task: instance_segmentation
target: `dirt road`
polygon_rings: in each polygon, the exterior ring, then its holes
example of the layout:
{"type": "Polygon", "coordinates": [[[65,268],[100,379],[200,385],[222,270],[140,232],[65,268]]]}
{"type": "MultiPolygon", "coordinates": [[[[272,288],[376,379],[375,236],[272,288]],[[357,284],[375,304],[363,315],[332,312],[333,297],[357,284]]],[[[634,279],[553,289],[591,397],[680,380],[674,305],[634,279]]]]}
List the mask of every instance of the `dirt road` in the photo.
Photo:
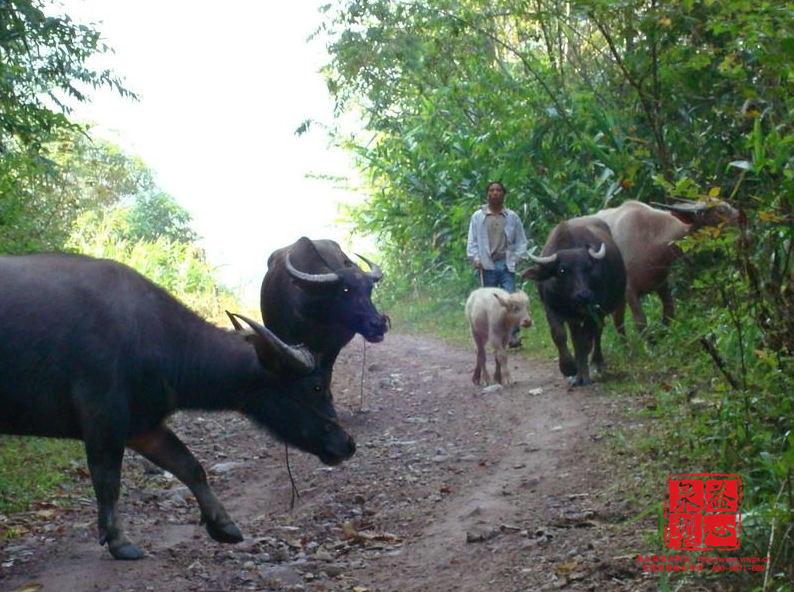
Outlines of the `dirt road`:
{"type": "Polygon", "coordinates": [[[0,590],[71,592],[156,592],[274,590],[394,591],[655,590],[656,582],[637,565],[637,553],[648,552],[641,536],[654,527],[653,520],[620,527],[629,514],[612,486],[606,434],[620,421],[619,400],[593,387],[568,390],[553,362],[510,355],[516,385],[490,393],[470,383],[474,352],[425,338],[390,333],[384,343],[365,347],[358,338],[345,349],[335,368],[334,390],[342,421],[357,438],[358,452],[340,467],[326,468],[315,458],[291,450],[290,465],[300,497],[290,509],[292,491],[285,463],[285,448],[235,414],[180,414],[170,423],[208,469],[215,490],[247,538],[233,547],[213,542],[200,525],[194,499],[178,481],[149,469],[135,456],[125,460],[122,508],[130,537],[150,555],[139,562],[116,562],[96,542],[94,500],[89,496],[70,500],[71,509],[47,508],[7,520],[24,520],[29,534],[0,543],[0,590]]]}

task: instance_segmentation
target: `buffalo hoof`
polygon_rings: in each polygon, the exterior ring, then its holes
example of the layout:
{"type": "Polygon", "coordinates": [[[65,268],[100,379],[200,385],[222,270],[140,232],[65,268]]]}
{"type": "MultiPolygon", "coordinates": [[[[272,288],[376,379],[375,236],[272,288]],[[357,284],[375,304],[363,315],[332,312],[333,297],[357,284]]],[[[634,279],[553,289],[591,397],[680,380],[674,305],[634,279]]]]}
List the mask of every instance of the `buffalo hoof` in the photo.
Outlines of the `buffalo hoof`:
{"type": "Polygon", "coordinates": [[[114,558],[120,560],[139,560],[146,556],[143,551],[134,544],[128,541],[123,542],[115,545],[109,543],[108,546],[109,551],[114,558]]]}
{"type": "Polygon", "coordinates": [[[239,529],[233,522],[229,521],[222,524],[212,522],[211,520],[206,520],[206,529],[211,538],[217,542],[234,544],[243,541],[243,536],[239,529]]]}
{"type": "Polygon", "coordinates": [[[567,376],[567,380],[572,387],[582,386],[586,386],[592,384],[592,381],[589,376],[584,377],[578,376],[567,376]]]}

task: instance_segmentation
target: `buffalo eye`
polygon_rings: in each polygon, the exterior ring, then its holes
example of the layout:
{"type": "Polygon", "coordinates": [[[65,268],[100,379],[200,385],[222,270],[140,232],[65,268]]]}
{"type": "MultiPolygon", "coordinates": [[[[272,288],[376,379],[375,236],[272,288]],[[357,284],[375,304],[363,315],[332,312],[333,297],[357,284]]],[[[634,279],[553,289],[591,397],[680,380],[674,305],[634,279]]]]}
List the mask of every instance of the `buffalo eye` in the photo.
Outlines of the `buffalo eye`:
{"type": "Polygon", "coordinates": [[[324,383],[317,383],[314,387],[314,391],[317,396],[323,399],[333,400],[333,396],[325,387],[324,383]]]}
{"type": "Polygon", "coordinates": [[[567,271],[566,268],[562,267],[559,267],[557,270],[557,275],[561,275],[559,276],[565,275],[566,271],[567,271]]]}

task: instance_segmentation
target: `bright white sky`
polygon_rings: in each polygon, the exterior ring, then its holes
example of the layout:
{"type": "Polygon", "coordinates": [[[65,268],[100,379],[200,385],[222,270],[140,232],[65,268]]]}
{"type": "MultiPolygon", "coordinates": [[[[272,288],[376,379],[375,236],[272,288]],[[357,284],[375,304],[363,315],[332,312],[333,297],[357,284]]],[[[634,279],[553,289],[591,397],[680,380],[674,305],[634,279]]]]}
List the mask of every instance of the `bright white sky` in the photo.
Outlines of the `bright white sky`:
{"type": "Polygon", "coordinates": [[[224,282],[232,288],[243,287],[246,303],[256,302],[269,253],[303,236],[337,239],[348,252],[367,248],[349,242],[345,226],[338,223],[339,203],[359,199],[328,181],[306,178],[310,174],[351,175],[346,154],[329,147],[325,133],[318,126],[298,138],[293,132],[307,117],[330,124],[333,107],[318,68],[326,59],[322,41],[305,41],[320,23],[319,0],[268,2],[260,0],[229,0],[220,3],[203,0],[64,0],[64,11],[78,22],[94,22],[115,52],[105,61],[141,99],[137,104],[104,90],[75,112],[79,119],[97,124],[97,132],[143,160],[155,173],[158,185],[190,211],[211,262],[218,267],[224,282]]]}

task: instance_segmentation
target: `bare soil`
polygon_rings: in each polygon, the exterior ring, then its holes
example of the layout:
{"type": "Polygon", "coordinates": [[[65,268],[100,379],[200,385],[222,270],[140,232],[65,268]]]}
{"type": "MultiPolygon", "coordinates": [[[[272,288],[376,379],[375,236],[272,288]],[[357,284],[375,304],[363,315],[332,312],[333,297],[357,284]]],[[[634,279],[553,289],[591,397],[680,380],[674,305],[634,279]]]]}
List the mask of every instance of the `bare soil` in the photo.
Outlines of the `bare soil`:
{"type": "Polygon", "coordinates": [[[620,399],[596,386],[570,389],[551,360],[530,359],[516,351],[509,355],[515,385],[493,391],[470,384],[475,351],[423,337],[390,333],[382,344],[365,346],[358,337],[345,349],[335,368],[334,390],[341,421],[357,439],[358,449],[351,461],[330,469],[313,457],[291,450],[288,461],[300,496],[292,506],[293,493],[285,462],[285,447],[236,414],[178,414],[170,423],[207,468],[213,487],[247,538],[241,545],[222,545],[211,540],[200,523],[193,495],[169,475],[153,470],[131,454],[125,461],[122,509],[130,537],[149,554],[137,562],[116,561],[96,543],[94,498],[85,492],[21,515],[5,517],[4,529],[24,525],[23,534],[0,543],[0,591],[141,592],[300,590],[397,591],[652,590],[659,583],[637,563],[637,555],[651,552],[643,536],[655,528],[654,517],[630,523],[632,512],[614,481],[614,463],[607,436],[625,421],[620,399]]]}

